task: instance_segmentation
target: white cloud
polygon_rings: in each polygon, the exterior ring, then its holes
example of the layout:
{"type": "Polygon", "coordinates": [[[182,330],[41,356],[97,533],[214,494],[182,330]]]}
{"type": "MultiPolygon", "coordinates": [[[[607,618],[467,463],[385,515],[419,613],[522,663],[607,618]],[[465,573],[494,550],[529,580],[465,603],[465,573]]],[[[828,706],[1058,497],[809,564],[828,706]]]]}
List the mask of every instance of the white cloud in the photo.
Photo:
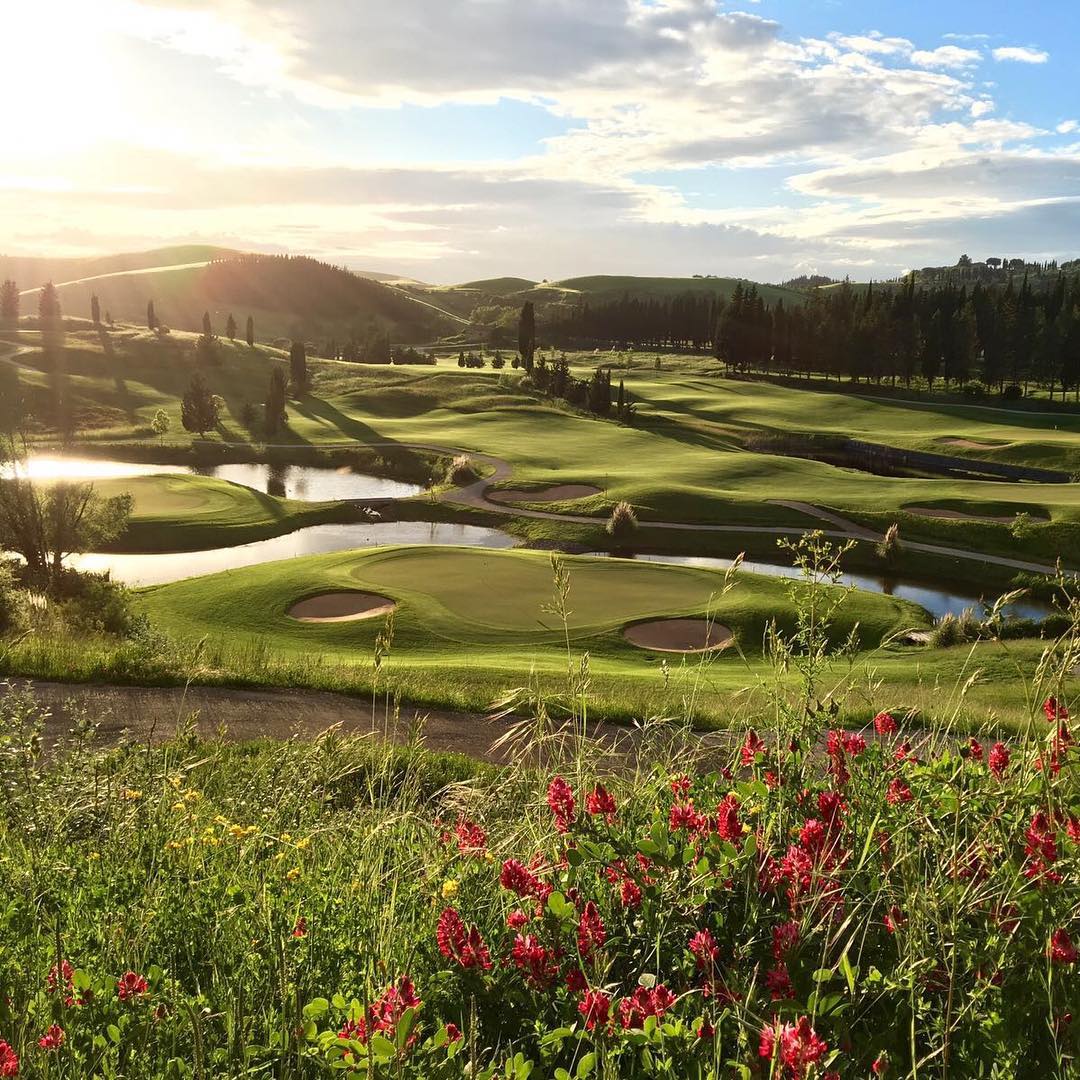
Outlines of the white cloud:
{"type": "Polygon", "coordinates": [[[952,45],[945,45],[929,51],[923,50],[917,50],[911,53],[911,61],[923,67],[966,68],[978,63],[982,60],[982,53],[977,50],[967,49],[952,45]]]}
{"type": "Polygon", "coordinates": [[[1017,62],[1029,64],[1043,64],[1049,60],[1049,53],[1043,50],[1028,47],[1014,46],[1006,46],[993,49],[992,54],[995,60],[1017,62]]]}
{"type": "Polygon", "coordinates": [[[1080,121],[1073,119],[1060,122],[1055,129],[1058,134],[1070,134],[1080,130],[1080,121]]]}
{"type": "Polygon", "coordinates": [[[969,110],[972,117],[976,119],[989,115],[995,110],[995,105],[993,101],[989,99],[981,99],[972,103],[969,110]]]}

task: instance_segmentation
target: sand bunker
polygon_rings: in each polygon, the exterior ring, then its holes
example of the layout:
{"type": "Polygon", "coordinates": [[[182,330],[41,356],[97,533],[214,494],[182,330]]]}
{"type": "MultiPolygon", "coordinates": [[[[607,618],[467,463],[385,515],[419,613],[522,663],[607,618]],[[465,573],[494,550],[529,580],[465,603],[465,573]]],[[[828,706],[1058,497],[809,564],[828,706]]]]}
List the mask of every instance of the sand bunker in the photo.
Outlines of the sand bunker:
{"type": "Polygon", "coordinates": [[[664,652],[697,653],[722,649],[732,644],[733,636],[730,628],[702,619],[682,618],[658,620],[634,624],[626,628],[624,635],[629,642],[641,648],[664,652]]]}
{"type": "MultiPolygon", "coordinates": [[[[908,506],[903,508],[907,513],[920,516],[939,519],[1002,523],[1010,524],[1014,519],[1015,515],[984,515],[972,514],[950,509],[913,506],[908,506]]],[[[1035,520],[1043,521],[1048,520],[1045,515],[1035,514],[1028,514],[1035,520]]]]}
{"type": "Polygon", "coordinates": [[[944,444],[962,448],[978,450],[993,450],[1012,445],[1009,443],[993,443],[981,442],[969,439],[961,438],[947,438],[941,440],[944,444]]]}
{"type": "Polygon", "coordinates": [[[324,623],[353,621],[372,618],[389,613],[397,606],[394,601],[381,595],[363,592],[340,592],[323,594],[305,599],[293,605],[288,612],[290,618],[309,623],[324,623]]]}
{"type": "Polygon", "coordinates": [[[503,503],[548,502],[565,501],[583,498],[599,493],[600,489],[592,485],[576,484],[564,484],[536,490],[504,489],[490,492],[488,496],[492,500],[503,503]]]}

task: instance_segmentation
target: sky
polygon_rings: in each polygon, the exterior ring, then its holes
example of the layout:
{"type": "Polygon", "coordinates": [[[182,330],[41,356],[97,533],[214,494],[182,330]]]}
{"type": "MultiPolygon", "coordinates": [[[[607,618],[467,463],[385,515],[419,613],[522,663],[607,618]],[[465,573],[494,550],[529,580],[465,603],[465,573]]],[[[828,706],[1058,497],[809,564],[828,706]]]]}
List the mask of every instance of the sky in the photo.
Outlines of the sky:
{"type": "Polygon", "coordinates": [[[54,0],[0,0],[5,49],[0,86],[7,107],[0,147],[0,254],[80,256],[195,242],[316,256],[341,265],[444,283],[507,275],[549,280],[594,273],[742,276],[769,282],[813,272],[865,281],[970,257],[1076,258],[1080,251],[1080,5],[1073,0],[907,0],[756,0],[54,0]]]}

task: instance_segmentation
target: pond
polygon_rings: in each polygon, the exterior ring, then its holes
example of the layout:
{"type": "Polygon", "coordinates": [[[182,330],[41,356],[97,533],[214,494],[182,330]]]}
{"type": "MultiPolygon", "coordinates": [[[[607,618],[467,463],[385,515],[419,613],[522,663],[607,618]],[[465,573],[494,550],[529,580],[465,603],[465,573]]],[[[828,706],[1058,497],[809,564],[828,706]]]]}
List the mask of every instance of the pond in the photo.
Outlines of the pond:
{"type": "Polygon", "coordinates": [[[450,546],[477,546],[498,549],[510,548],[518,541],[511,535],[486,527],[448,523],[407,522],[318,524],[282,536],[244,545],[182,553],[127,554],[93,553],[69,557],[66,564],[80,570],[98,573],[108,571],[114,579],[131,586],[155,585],[290,558],[347,550],[397,544],[426,544],[450,546]]]}
{"type": "MultiPolygon", "coordinates": [[[[894,575],[879,575],[863,573],[844,573],[839,580],[841,584],[914,602],[938,619],[947,614],[958,615],[970,608],[980,615],[984,597],[973,590],[944,589],[938,585],[894,575]]],[[[643,561],[717,569],[727,569],[733,565],[734,559],[717,557],[639,554],[631,557],[643,561]]],[[[741,567],[744,572],[791,579],[801,577],[801,571],[796,567],[780,563],[744,560],[741,567]]],[[[1009,607],[1008,613],[1022,618],[1041,619],[1055,612],[1051,604],[1036,600],[1025,599],[1009,607]]],[[[1000,593],[986,594],[985,599],[993,603],[1000,593]]]]}
{"type": "MultiPolygon", "coordinates": [[[[424,491],[422,486],[354,471],[350,468],[270,463],[227,464],[203,466],[167,465],[53,455],[31,455],[20,472],[34,480],[81,480],[114,479],[169,474],[193,474],[217,478],[276,496],[303,501],[326,501],[406,498],[424,491]]],[[[10,467],[0,475],[11,475],[10,467]]]]}

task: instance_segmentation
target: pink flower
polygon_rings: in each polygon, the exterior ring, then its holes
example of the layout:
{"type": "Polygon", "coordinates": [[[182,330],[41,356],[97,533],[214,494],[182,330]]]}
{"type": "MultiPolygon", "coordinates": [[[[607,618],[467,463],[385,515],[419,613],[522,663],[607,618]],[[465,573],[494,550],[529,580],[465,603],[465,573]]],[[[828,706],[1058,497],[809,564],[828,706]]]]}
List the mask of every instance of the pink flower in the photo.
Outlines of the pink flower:
{"type": "Polygon", "coordinates": [[[515,859],[509,859],[504,862],[500,875],[500,883],[502,887],[521,896],[535,895],[539,883],[535,876],[519,861],[515,859]]]}
{"type": "Polygon", "coordinates": [[[1058,701],[1056,697],[1051,696],[1047,698],[1043,705],[1043,710],[1048,722],[1055,723],[1069,718],[1069,713],[1066,707],[1058,701]]]}
{"type": "Polygon", "coordinates": [[[459,914],[452,908],[446,908],[440,915],[436,931],[437,945],[442,956],[453,959],[464,969],[477,968],[488,970],[492,966],[488,949],[483,941],[477,926],[473,925],[467,929],[459,914]]]}
{"type": "Polygon", "coordinates": [[[119,1000],[124,1001],[147,992],[148,988],[147,980],[142,976],[132,971],[127,971],[117,983],[117,989],[119,1000]]]}
{"type": "Polygon", "coordinates": [[[369,1035],[367,1021],[364,1017],[354,1020],[346,1020],[341,1028],[338,1032],[338,1038],[362,1043],[366,1045],[369,1035]]]}
{"type": "Polygon", "coordinates": [[[62,1027],[57,1024],[52,1024],[47,1031],[38,1041],[38,1045],[45,1050],[57,1050],[63,1045],[65,1038],[65,1033],[62,1027]]]}
{"type": "Polygon", "coordinates": [[[455,833],[457,838],[459,852],[463,855],[482,855],[487,845],[487,837],[483,828],[461,816],[455,827],[455,833]]]}
{"type": "Polygon", "coordinates": [[[590,816],[604,816],[609,824],[613,823],[616,812],[616,800],[606,789],[603,785],[597,784],[587,796],[586,801],[586,810],[590,816]]]}
{"type": "Polygon", "coordinates": [[[763,1030],[759,1046],[759,1056],[772,1060],[779,1050],[780,1065],[787,1069],[794,1080],[802,1080],[809,1066],[820,1060],[828,1051],[828,1045],[814,1031],[808,1018],[803,1016],[794,1024],[782,1024],[777,1020],[763,1030]]]}
{"type": "Polygon", "coordinates": [[[711,971],[718,955],[719,950],[709,929],[705,928],[697,931],[691,938],[689,942],[689,950],[695,958],[696,967],[701,970],[711,971]]]}
{"type": "Polygon", "coordinates": [[[1010,759],[1010,752],[1006,745],[1000,742],[996,742],[989,753],[988,764],[991,773],[999,780],[1003,777],[1004,772],[1008,768],[1010,759]]]}
{"type": "Polygon", "coordinates": [[[457,1041],[463,1037],[460,1030],[454,1023],[450,1022],[446,1024],[445,1029],[448,1043],[452,1043],[457,1041]]]}
{"type": "Polygon", "coordinates": [[[586,991],[577,1009],[584,1018],[586,1029],[591,1031],[598,1027],[602,1028],[607,1025],[611,1000],[603,991],[586,991]]]}
{"type": "Polygon", "coordinates": [[[1069,934],[1065,929],[1057,929],[1052,933],[1049,954],[1052,963],[1071,965],[1080,960],[1080,955],[1069,934]]]}
{"type": "Polygon", "coordinates": [[[577,938],[579,953],[583,959],[590,959],[594,952],[602,947],[606,939],[606,932],[604,924],[595,903],[591,900],[586,903],[580,917],[577,932],[577,938]]]}
{"type": "Polygon", "coordinates": [[[550,782],[547,795],[547,803],[554,817],[557,830],[561,833],[568,832],[575,819],[575,799],[570,785],[560,776],[556,776],[550,782]]]}
{"type": "Polygon", "coordinates": [[[741,749],[741,761],[744,766],[750,766],[754,764],[756,759],[757,754],[765,752],[765,745],[754,729],[750,729],[747,733],[744,743],[741,749]]]}
{"type": "Polygon", "coordinates": [[[889,783],[886,794],[886,800],[891,804],[895,805],[910,802],[913,798],[913,794],[910,788],[901,778],[897,777],[889,783]]]}
{"type": "Polygon", "coordinates": [[[846,732],[842,737],[842,744],[845,751],[852,757],[856,757],[865,751],[867,745],[864,737],[859,734],[851,732],[846,732]]]}
{"type": "Polygon", "coordinates": [[[520,929],[528,923],[529,917],[523,912],[519,910],[514,910],[507,917],[507,926],[512,929],[520,929]]]}
{"type": "Polygon", "coordinates": [[[307,922],[306,917],[302,916],[297,918],[291,933],[292,937],[297,939],[305,937],[307,933],[307,922]]]}
{"type": "Polygon", "coordinates": [[[907,920],[902,911],[897,905],[892,905],[882,920],[889,934],[895,934],[897,930],[901,928],[906,924],[907,920]]]}
{"type": "Polygon", "coordinates": [[[734,842],[742,837],[742,828],[738,814],[740,803],[734,795],[728,794],[718,805],[717,810],[716,831],[722,840],[734,842]]]}
{"type": "Polygon", "coordinates": [[[878,735],[883,737],[891,735],[895,733],[897,729],[897,724],[894,718],[888,712],[879,712],[875,717],[873,722],[876,731],[878,735]]]}
{"type": "Polygon", "coordinates": [[[674,803],[669,812],[669,828],[673,831],[684,829],[691,832],[698,832],[704,830],[709,824],[707,817],[696,810],[694,804],[692,800],[685,803],[674,803]]]}
{"type": "Polygon", "coordinates": [[[646,1018],[654,1015],[659,1021],[676,1001],[675,996],[662,983],[651,989],[640,986],[636,988],[632,995],[623,998],[619,1004],[620,1023],[624,1029],[641,1028],[646,1018]]]}
{"type": "Polygon", "coordinates": [[[888,1052],[882,1051],[871,1065],[871,1072],[876,1076],[885,1076],[888,1071],[890,1062],[888,1052]]]}
{"type": "Polygon", "coordinates": [[[642,890],[631,878],[627,877],[620,882],[620,900],[624,907],[635,909],[639,907],[642,901],[642,890]]]}
{"type": "Polygon", "coordinates": [[[843,816],[846,806],[840,793],[835,791],[824,791],[818,794],[817,804],[819,816],[827,827],[831,830],[841,829],[843,822],[843,816]]]}
{"type": "Polygon", "coordinates": [[[793,920],[774,927],[772,931],[772,950],[774,959],[779,961],[798,944],[800,933],[799,923],[793,920]]]}
{"type": "Polygon", "coordinates": [[[379,1031],[395,1033],[399,1022],[406,1011],[419,1009],[422,1003],[416,994],[414,984],[408,976],[403,976],[396,985],[389,986],[371,1008],[371,1013],[375,1029],[379,1031]]]}
{"type": "Polygon", "coordinates": [[[19,1070],[19,1060],[14,1050],[6,1041],[0,1040],[0,1077],[14,1077],[18,1076],[19,1070]]]}
{"type": "Polygon", "coordinates": [[[984,749],[981,743],[973,737],[969,740],[968,749],[968,755],[971,760],[982,762],[984,755],[984,749]]]}
{"type": "Polygon", "coordinates": [[[670,786],[672,793],[679,797],[684,797],[689,791],[692,785],[691,779],[685,775],[681,775],[670,780],[670,786]]]}
{"type": "Polygon", "coordinates": [[[795,990],[790,978],[786,965],[782,962],[766,972],[764,981],[773,1001],[795,998],[795,990]]]}
{"type": "Polygon", "coordinates": [[[544,986],[550,983],[557,970],[550,952],[535,936],[519,934],[515,936],[511,954],[512,963],[525,974],[527,980],[539,986],[544,986]]]}

